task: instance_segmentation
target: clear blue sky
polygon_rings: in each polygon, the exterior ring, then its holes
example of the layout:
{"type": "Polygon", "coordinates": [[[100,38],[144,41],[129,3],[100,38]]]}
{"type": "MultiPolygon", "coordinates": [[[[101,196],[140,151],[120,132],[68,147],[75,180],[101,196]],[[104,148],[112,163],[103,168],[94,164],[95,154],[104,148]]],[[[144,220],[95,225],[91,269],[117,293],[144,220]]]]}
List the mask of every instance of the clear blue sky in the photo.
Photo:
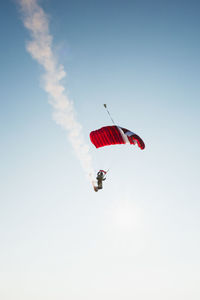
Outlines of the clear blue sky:
{"type": "Polygon", "coordinates": [[[48,102],[48,96],[42,88],[41,79],[43,70],[26,50],[25,45],[30,38],[28,31],[24,28],[16,1],[2,1],[0,13],[0,83],[0,246],[0,299],[5,300],[59,299],[84,300],[102,299],[151,300],[200,300],[200,221],[199,162],[200,142],[199,138],[200,90],[200,1],[146,1],[65,1],[41,0],[40,5],[49,16],[50,32],[53,37],[54,53],[67,72],[64,84],[76,110],[77,118],[82,125],[84,135],[90,146],[95,170],[111,167],[102,191],[94,193],[85,176],[64,131],[52,119],[52,109],[48,102]],[[89,140],[89,131],[111,123],[102,105],[107,102],[116,123],[138,133],[146,142],[146,149],[142,151],[135,147],[114,147],[96,150],[89,140]]]}

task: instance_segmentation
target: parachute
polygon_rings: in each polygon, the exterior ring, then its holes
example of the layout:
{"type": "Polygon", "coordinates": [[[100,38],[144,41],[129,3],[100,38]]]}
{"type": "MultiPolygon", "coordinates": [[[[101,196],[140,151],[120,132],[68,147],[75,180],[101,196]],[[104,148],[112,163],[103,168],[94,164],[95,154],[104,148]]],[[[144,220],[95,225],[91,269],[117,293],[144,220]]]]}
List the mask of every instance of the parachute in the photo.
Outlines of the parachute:
{"type": "MultiPolygon", "coordinates": [[[[90,132],[90,139],[93,145],[97,148],[113,145],[127,144],[132,145],[137,145],[141,150],[145,149],[145,145],[143,140],[135,133],[125,128],[116,125],[108,109],[106,104],[103,104],[103,105],[107,112],[113,124],[112,126],[105,126],[99,129],[90,132]]],[[[97,179],[97,181],[96,185],[93,181],[93,187],[95,192],[102,189],[103,187],[102,183],[105,179],[105,176],[106,172],[102,170],[100,170],[97,174],[96,181],[97,179]]]]}
{"type": "Polygon", "coordinates": [[[98,148],[111,145],[124,144],[130,144],[135,145],[136,143],[141,150],[142,150],[146,147],[143,141],[138,135],[131,131],[127,129],[115,125],[113,126],[106,126],[99,129],[91,132],[90,135],[90,139],[96,148],[98,148]]]}

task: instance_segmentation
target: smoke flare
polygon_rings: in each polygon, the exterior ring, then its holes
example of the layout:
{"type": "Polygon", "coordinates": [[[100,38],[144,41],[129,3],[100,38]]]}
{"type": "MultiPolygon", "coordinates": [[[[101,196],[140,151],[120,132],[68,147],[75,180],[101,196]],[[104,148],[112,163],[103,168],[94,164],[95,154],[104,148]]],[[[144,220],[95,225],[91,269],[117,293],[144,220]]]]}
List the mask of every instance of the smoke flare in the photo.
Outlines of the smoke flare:
{"type": "Polygon", "coordinates": [[[52,49],[52,37],[49,32],[49,25],[48,18],[43,9],[38,4],[37,0],[18,0],[22,11],[23,23],[25,27],[29,30],[32,39],[27,43],[26,48],[31,55],[39,64],[43,66],[45,73],[43,77],[44,81],[44,89],[50,97],[49,102],[53,108],[53,118],[57,124],[59,124],[62,128],[68,132],[68,137],[83,168],[87,176],[92,180],[94,175],[94,172],[92,166],[92,160],[89,151],[89,147],[86,143],[82,134],[82,128],[80,124],[76,119],[72,101],[68,97],[62,84],[61,81],[66,75],[63,66],[58,63],[52,49]]]}

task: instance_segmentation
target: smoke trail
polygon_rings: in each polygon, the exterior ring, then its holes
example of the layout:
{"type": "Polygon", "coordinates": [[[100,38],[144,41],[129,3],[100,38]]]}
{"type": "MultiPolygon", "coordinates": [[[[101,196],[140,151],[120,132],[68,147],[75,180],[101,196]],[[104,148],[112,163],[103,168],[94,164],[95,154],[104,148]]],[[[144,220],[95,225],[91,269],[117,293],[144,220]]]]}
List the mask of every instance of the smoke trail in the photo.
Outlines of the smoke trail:
{"type": "Polygon", "coordinates": [[[38,4],[37,0],[18,0],[22,11],[23,21],[25,27],[29,30],[32,40],[28,42],[26,46],[27,50],[38,63],[43,66],[45,71],[44,78],[44,90],[49,94],[50,98],[49,102],[53,108],[53,118],[57,124],[58,124],[68,132],[69,139],[83,168],[88,176],[92,179],[94,172],[92,166],[91,157],[89,153],[89,147],[85,142],[82,133],[81,125],[77,121],[75,117],[75,113],[72,102],[68,97],[62,84],[61,81],[65,76],[66,74],[62,65],[58,64],[55,56],[52,50],[52,37],[49,32],[48,18],[44,11],[38,4]]]}

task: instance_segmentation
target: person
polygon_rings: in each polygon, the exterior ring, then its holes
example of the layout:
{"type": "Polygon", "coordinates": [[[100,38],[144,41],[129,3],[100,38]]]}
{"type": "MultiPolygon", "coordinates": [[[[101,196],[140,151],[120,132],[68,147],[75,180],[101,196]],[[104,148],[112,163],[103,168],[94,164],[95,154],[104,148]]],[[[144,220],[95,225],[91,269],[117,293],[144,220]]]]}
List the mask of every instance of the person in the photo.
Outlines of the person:
{"type": "Polygon", "coordinates": [[[98,187],[97,185],[98,189],[98,190],[103,188],[102,182],[107,179],[105,177],[106,172],[104,170],[100,170],[97,174],[97,178],[96,176],[98,187]]]}

